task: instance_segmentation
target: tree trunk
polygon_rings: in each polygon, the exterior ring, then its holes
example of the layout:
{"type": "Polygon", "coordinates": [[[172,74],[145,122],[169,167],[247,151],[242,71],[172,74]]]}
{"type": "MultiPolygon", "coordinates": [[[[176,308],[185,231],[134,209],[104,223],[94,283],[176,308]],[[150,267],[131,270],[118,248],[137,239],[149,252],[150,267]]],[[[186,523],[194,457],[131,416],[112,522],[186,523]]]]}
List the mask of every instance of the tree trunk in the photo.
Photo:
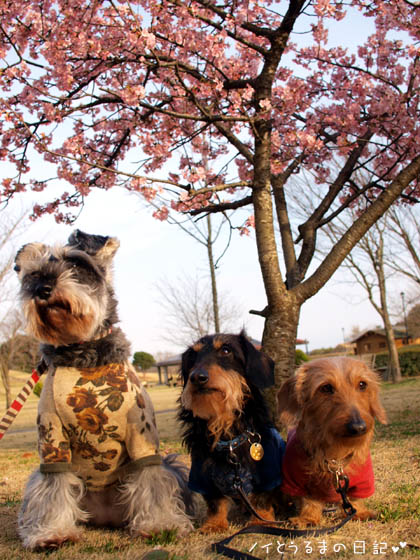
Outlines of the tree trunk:
{"type": "Polygon", "coordinates": [[[213,311],[214,327],[214,332],[219,334],[220,330],[220,322],[219,313],[218,296],[217,289],[216,274],[214,262],[213,249],[213,244],[211,223],[211,219],[210,214],[207,214],[207,248],[211,282],[212,298],[213,311]]]}
{"type": "Polygon", "coordinates": [[[264,351],[268,353],[276,363],[276,385],[280,386],[284,380],[288,378],[293,372],[295,368],[295,350],[297,331],[300,313],[300,304],[295,300],[293,292],[286,292],[282,298],[284,302],[281,308],[268,312],[265,321],[262,344],[263,342],[264,351]]]}
{"type": "Polygon", "coordinates": [[[282,298],[284,302],[282,306],[270,312],[266,315],[262,342],[264,350],[275,362],[275,384],[274,388],[268,389],[265,393],[270,409],[274,415],[274,419],[277,418],[277,401],[276,397],[277,391],[285,380],[295,371],[295,351],[297,331],[300,313],[301,304],[296,301],[293,292],[285,292],[282,298]]]}
{"type": "Polygon", "coordinates": [[[393,383],[401,382],[402,378],[401,371],[399,362],[399,358],[394,336],[393,330],[388,315],[387,322],[384,318],[385,332],[386,336],[389,355],[389,361],[388,365],[390,377],[393,383]]]}
{"type": "Polygon", "coordinates": [[[378,250],[378,256],[376,270],[378,281],[380,295],[381,309],[381,314],[383,321],[389,355],[388,367],[390,376],[393,383],[400,382],[402,378],[401,373],[398,353],[395,341],[393,329],[389,315],[386,294],[386,288],[383,253],[383,238],[381,234],[380,243],[378,250]]]}

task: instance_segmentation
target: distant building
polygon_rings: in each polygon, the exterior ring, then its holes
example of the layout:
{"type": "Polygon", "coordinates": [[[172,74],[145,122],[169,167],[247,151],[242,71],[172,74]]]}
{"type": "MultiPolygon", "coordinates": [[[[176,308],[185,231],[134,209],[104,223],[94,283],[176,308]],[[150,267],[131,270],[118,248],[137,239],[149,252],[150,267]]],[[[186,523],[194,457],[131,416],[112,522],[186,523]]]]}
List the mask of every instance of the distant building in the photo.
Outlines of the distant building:
{"type": "MultiPolygon", "coordinates": [[[[387,347],[385,331],[383,328],[376,328],[374,329],[369,329],[359,334],[357,337],[350,341],[351,343],[355,344],[355,351],[357,355],[368,354],[374,354],[386,351],[387,347]]],[[[397,348],[401,347],[408,344],[416,344],[420,343],[420,338],[412,338],[408,335],[407,337],[405,330],[398,327],[393,327],[394,335],[397,348]]]]}
{"type": "Polygon", "coordinates": [[[159,384],[164,384],[168,385],[176,383],[178,375],[180,370],[181,362],[181,354],[177,354],[169,357],[168,358],[158,362],[156,364],[159,380],[159,384]]]}

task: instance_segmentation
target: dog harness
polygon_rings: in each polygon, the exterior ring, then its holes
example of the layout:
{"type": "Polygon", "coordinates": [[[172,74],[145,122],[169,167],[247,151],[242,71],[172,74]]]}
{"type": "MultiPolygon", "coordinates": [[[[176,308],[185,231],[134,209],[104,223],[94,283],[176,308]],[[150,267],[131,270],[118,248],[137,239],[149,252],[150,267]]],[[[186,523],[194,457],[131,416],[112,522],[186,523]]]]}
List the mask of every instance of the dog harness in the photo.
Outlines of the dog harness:
{"type": "MultiPolygon", "coordinates": [[[[291,496],[297,497],[310,496],[321,501],[328,502],[339,502],[341,498],[334,488],[332,481],[332,477],[311,477],[308,471],[308,465],[309,457],[296,435],[296,430],[289,431],[283,465],[283,482],[281,488],[283,492],[291,496]]],[[[363,465],[358,465],[350,464],[346,469],[349,480],[347,493],[350,498],[366,498],[374,494],[374,475],[370,453],[367,459],[363,465]]]]}
{"type": "MultiPolygon", "coordinates": [[[[236,492],[233,488],[234,477],[238,474],[241,480],[242,488],[246,494],[271,490],[280,485],[282,481],[281,468],[282,460],[285,448],[285,442],[275,428],[268,428],[260,432],[262,446],[265,452],[261,460],[253,461],[250,456],[248,461],[243,461],[236,470],[228,459],[229,446],[221,442],[216,456],[218,460],[198,456],[193,454],[188,486],[192,490],[206,496],[210,496],[220,493],[227,496],[234,496],[236,492]]],[[[232,440],[236,442],[235,449],[244,444],[248,439],[239,437],[232,440]]]]}
{"type": "Polygon", "coordinates": [[[72,471],[83,479],[88,490],[100,490],[130,472],[149,465],[161,464],[158,436],[153,408],[150,398],[142,386],[132,366],[127,362],[84,368],[50,366],[44,383],[39,404],[37,421],[38,429],[38,448],[41,461],[40,470],[44,473],[72,471]]]}

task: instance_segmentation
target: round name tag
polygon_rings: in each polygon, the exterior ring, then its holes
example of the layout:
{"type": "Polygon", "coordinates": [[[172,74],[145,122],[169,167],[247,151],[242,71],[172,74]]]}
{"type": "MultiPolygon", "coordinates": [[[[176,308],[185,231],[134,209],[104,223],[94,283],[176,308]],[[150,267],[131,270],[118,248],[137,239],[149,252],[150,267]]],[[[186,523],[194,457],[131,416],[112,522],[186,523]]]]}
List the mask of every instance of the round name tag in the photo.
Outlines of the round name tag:
{"type": "Polygon", "coordinates": [[[249,452],[250,452],[250,455],[253,460],[258,461],[262,459],[264,455],[264,450],[261,444],[259,443],[255,443],[251,444],[249,452]]]}

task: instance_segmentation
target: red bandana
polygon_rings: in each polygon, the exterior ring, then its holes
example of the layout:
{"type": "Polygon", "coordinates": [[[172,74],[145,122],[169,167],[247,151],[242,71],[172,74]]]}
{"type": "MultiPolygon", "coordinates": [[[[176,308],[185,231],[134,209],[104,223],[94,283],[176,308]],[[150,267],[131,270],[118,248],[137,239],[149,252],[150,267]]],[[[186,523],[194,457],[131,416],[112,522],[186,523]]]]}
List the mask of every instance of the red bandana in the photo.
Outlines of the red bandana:
{"type": "MultiPolygon", "coordinates": [[[[281,487],[283,492],[291,496],[309,496],[324,502],[337,502],[341,499],[339,494],[335,490],[333,483],[333,475],[331,475],[331,482],[327,484],[324,483],[320,484],[318,480],[308,474],[305,467],[309,458],[296,436],[296,431],[292,430],[288,435],[286,450],[283,462],[283,482],[281,487]]],[[[348,498],[365,498],[374,494],[374,475],[370,453],[366,461],[363,465],[350,465],[345,471],[349,478],[348,498]]]]}

